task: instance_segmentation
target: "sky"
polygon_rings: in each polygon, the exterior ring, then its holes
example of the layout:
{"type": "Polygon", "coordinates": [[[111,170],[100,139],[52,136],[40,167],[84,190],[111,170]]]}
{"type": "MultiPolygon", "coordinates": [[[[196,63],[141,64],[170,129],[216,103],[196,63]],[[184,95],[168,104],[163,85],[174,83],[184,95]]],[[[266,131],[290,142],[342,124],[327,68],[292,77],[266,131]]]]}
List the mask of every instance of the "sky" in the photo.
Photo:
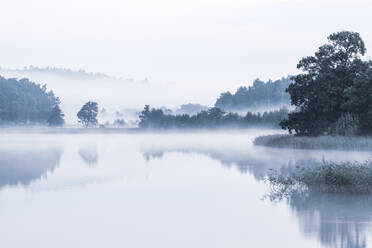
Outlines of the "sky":
{"type": "Polygon", "coordinates": [[[30,65],[42,67],[51,66],[106,73],[110,75],[141,80],[147,78],[152,82],[162,82],[180,84],[187,87],[214,87],[231,90],[242,84],[249,85],[255,78],[268,79],[276,79],[296,72],[296,64],[301,57],[313,54],[318,47],[326,42],[326,37],[333,32],[347,30],[359,32],[364,40],[368,49],[372,49],[372,2],[359,0],[348,1],[342,0],[315,0],[311,1],[291,0],[179,0],[107,0],[103,1],[93,0],[2,0],[0,20],[0,67],[19,68],[30,65]]]}

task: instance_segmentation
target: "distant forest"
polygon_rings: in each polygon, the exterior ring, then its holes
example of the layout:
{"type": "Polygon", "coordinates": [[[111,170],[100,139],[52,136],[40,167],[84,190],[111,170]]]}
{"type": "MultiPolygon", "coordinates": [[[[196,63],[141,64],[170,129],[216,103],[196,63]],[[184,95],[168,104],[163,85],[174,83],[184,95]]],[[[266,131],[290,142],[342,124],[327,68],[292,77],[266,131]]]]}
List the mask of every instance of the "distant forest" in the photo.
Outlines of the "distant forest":
{"type": "Polygon", "coordinates": [[[281,106],[290,106],[290,95],[286,91],[286,89],[292,81],[290,76],[278,80],[272,81],[264,82],[258,79],[254,81],[252,86],[247,87],[243,86],[237,89],[237,90],[234,94],[227,92],[222,93],[215,103],[215,107],[228,111],[236,111],[253,110],[259,108],[271,108],[281,106]]]}
{"type": "MultiPolygon", "coordinates": [[[[220,108],[216,107],[209,108],[199,104],[185,104],[175,111],[165,108],[166,107],[155,109],[147,105],[140,114],[139,128],[217,128],[226,127],[241,128],[262,126],[277,128],[279,123],[288,117],[288,109],[283,109],[271,112],[259,113],[248,112],[243,115],[226,111],[220,108]]],[[[19,80],[13,78],[7,79],[0,76],[0,125],[38,125],[61,126],[64,124],[64,115],[59,107],[60,101],[52,91],[47,91],[46,85],[42,86],[33,82],[26,78],[19,80]]],[[[241,87],[234,96],[238,100],[240,95],[253,95],[254,92],[257,99],[265,99],[262,95],[269,91],[275,92],[279,95],[285,92],[283,85],[289,81],[289,79],[284,79],[273,82],[266,83],[256,80],[253,86],[248,88],[241,87]]],[[[91,109],[87,109],[85,115],[79,117],[79,120],[87,116],[92,116],[95,123],[83,126],[98,126],[98,122],[97,118],[98,110],[91,109]]],[[[281,102],[284,97],[277,96],[272,99],[267,100],[272,104],[281,102]]],[[[113,126],[123,126],[124,120],[119,120],[123,123],[117,123],[113,126]]],[[[221,102],[221,99],[224,93],[217,102],[221,102]]],[[[259,107],[257,101],[255,107],[259,107]]]]}
{"type": "Polygon", "coordinates": [[[227,113],[220,109],[215,107],[200,112],[194,115],[183,114],[177,115],[165,114],[162,109],[149,108],[151,107],[147,104],[142,112],[141,111],[140,118],[139,127],[144,129],[148,128],[163,129],[175,128],[179,129],[182,128],[186,129],[197,128],[240,128],[257,127],[261,126],[266,127],[279,128],[279,123],[288,117],[288,110],[285,109],[269,112],[262,113],[264,114],[247,112],[247,114],[243,116],[239,115],[236,113],[227,113]]]}
{"type": "Polygon", "coordinates": [[[62,113],[58,112],[60,100],[56,97],[52,91],[47,91],[46,87],[32,82],[27,79],[15,80],[17,79],[7,79],[0,76],[0,124],[4,125],[17,124],[53,124],[57,117],[57,122],[62,122],[58,117],[63,117],[62,113]],[[54,115],[58,115],[60,116],[52,116],[54,115]]]}

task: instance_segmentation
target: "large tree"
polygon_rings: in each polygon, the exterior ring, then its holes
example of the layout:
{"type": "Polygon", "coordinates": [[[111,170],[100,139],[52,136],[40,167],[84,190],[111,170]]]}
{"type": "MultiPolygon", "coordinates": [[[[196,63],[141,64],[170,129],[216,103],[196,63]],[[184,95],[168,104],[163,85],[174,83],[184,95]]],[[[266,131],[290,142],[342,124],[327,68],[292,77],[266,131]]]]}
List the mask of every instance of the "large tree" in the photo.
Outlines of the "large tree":
{"type": "Polygon", "coordinates": [[[314,56],[305,57],[300,60],[296,68],[304,71],[293,78],[294,82],[290,84],[286,91],[291,95],[291,103],[296,106],[296,111],[290,113],[288,119],[281,122],[282,128],[287,129],[291,132],[293,131],[298,135],[319,135],[327,133],[332,124],[336,122],[344,114],[349,110],[346,107],[351,96],[345,93],[354,87],[355,82],[366,69],[369,63],[361,61],[361,56],[365,55],[366,49],[364,43],[359,34],[354,32],[344,31],[332,34],[328,38],[328,43],[320,47],[314,56]]]}
{"type": "Polygon", "coordinates": [[[346,100],[342,107],[347,111],[355,116],[359,119],[359,133],[371,135],[372,133],[372,61],[369,61],[363,64],[363,70],[361,70],[357,77],[355,77],[353,86],[349,87],[345,92],[346,100]]]}
{"type": "Polygon", "coordinates": [[[98,123],[97,117],[98,113],[98,105],[96,102],[90,101],[86,103],[85,103],[77,114],[78,120],[84,127],[93,127],[97,125],[98,123]]]}

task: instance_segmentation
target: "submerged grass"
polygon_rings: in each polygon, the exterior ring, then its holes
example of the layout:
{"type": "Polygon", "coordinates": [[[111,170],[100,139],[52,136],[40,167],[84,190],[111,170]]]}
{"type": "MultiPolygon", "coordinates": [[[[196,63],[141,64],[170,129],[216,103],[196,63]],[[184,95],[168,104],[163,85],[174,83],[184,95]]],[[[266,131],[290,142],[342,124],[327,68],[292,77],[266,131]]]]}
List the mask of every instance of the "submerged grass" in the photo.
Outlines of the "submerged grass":
{"type": "Polygon", "coordinates": [[[254,141],[255,145],[280,148],[303,149],[314,149],[337,150],[372,150],[372,137],[366,136],[363,137],[359,136],[329,136],[307,137],[301,137],[290,135],[269,135],[257,137],[254,141]]]}
{"type": "Polygon", "coordinates": [[[266,180],[270,184],[271,188],[270,197],[278,199],[289,196],[295,192],[310,193],[340,193],[363,194],[372,194],[372,161],[367,161],[362,163],[356,162],[350,162],[336,163],[323,161],[321,164],[314,167],[307,167],[305,168],[297,167],[295,171],[289,175],[285,175],[281,174],[276,171],[272,171],[268,176],[266,180]]]}

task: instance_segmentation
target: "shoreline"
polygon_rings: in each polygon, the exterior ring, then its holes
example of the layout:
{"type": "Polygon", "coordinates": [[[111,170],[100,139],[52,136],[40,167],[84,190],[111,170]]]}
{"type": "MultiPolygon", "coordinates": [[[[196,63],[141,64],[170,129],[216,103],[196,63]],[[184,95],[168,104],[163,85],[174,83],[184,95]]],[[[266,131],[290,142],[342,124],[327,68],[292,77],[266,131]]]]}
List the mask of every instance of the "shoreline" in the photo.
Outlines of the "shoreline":
{"type": "Polygon", "coordinates": [[[274,135],[258,136],[253,141],[254,145],[275,148],[291,149],[308,150],[355,150],[372,151],[372,136],[330,136],[304,137],[296,136],[288,134],[281,135],[275,134],[274,135]]]}

